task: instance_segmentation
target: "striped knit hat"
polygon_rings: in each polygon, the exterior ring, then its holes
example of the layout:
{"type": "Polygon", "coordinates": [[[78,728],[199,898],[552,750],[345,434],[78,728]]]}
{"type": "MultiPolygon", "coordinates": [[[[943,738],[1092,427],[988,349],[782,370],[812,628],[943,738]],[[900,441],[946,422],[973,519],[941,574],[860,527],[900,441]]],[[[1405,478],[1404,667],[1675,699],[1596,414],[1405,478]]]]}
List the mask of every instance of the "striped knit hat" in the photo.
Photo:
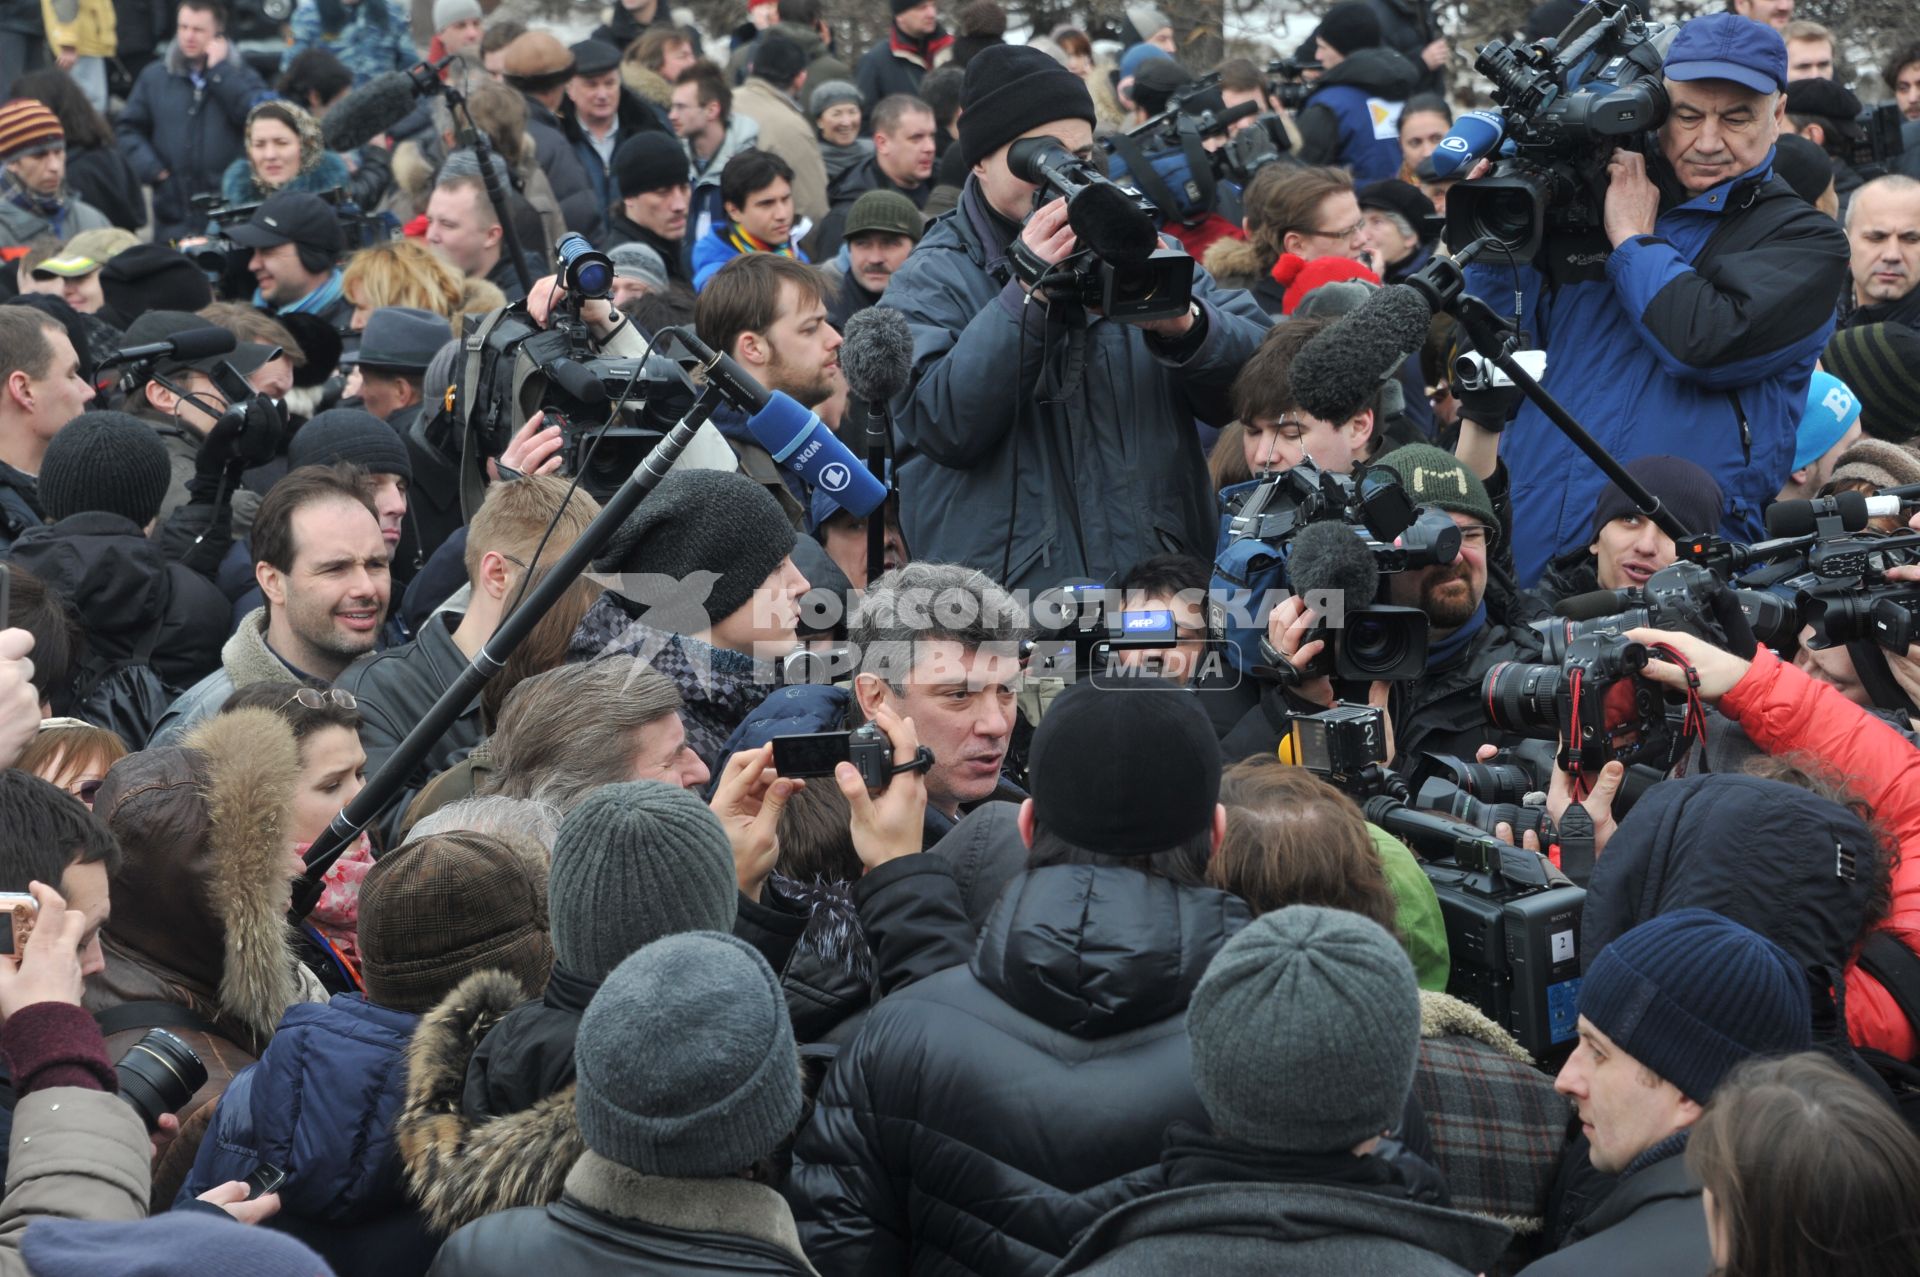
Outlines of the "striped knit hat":
{"type": "Polygon", "coordinates": [[[1920,435],[1920,331],[1901,323],[1883,322],[1840,329],[1833,334],[1820,360],[1824,369],[1845,382],[1860,402],[1862,429],[1869,435],[1903,444],[1920,435]]]}
{"type": "Polygon", "coordinates": [[[56,144],[65,145],[64,133],[58,118],[46,105],[34,99],[14,99],[0,106],[0,164],[56,144]]]}

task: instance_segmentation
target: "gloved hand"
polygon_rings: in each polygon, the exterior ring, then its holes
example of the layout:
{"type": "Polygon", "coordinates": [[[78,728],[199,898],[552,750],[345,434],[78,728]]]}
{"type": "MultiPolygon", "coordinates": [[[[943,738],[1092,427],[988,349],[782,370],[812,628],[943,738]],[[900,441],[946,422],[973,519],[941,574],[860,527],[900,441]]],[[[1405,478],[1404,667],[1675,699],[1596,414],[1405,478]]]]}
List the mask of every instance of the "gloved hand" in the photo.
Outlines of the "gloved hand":
{"type": "Polygon", "coordinates": [[[230,406],[221,416],[195,453],[195,477],[217,479],[232,465],[242,470],[266,464],[277,454],[284,429],[284,421],[276,405],[264,395],[254,395],[241,403],[230,406]]]}
{"type": "Polygon", "coordinates": [[[1491,433],[1500,433],[1517,412],[1525,397],[1525,392],[1517,385],[1485,386],[1471,390],[1465,389],[1456,381],[1452,388],[1462,416],[1491,433]]]}

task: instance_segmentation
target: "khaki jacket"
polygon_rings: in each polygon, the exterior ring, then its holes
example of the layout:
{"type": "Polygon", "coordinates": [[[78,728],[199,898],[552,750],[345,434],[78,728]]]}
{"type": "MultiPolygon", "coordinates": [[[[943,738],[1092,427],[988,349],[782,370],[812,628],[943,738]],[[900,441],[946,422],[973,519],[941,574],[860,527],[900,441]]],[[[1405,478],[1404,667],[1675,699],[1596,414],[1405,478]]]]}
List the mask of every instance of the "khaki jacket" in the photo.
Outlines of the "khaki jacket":
{"type": "Polygon", "coordinates": [[[27,1277],[29,1270],[19,1250],[23,1233],[36,1219],[51,1218],[122,1222],[138,1221],[148,1214],[151,1148],[146,1130],[131,1105],[116,1095],[79,1087],[51,1087],[20,1098],[14,1111],[4,1198],[0,1203],[0,1277],[27,1277]]]}

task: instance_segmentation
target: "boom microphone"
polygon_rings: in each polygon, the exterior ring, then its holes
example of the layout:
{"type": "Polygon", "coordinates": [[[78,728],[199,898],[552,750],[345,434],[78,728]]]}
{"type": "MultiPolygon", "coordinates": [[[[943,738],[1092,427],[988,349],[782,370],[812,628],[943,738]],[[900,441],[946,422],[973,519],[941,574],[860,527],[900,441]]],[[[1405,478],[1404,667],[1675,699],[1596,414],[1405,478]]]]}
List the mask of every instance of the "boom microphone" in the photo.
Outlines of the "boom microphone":
{"type": "Polygon", "coordinates": [[[1374,603],[1379,583],[1379,572],[1372,555],[1351,527],[1334,520],[1309,523],[1291,538],[1286,565],[1287,579],[1292,590],[1325,616],[1326,608],[1316,600],[1330,596],[1340,600],[1344,611],[1367,607],[1374,603]]]}
{"type": "Polygon", "coordinates": [[[1443,181],[1457,175],[1464,176],[1476,164],[1496,150],[1505,135],[1505,122],[1500,111],[1476,110],[1460,116],[1432,153],[1431,160],[1435,175],[1443,181]]]}
{"type": "Polygon", "coordinates": [[[1420,293],[1401,284],[1379,289],[1352,312],[1307,342],[1295,358],[1290,373],[1291,390],[1300,407],[1312,416],[1331,423],[1344,423],[1361,410],[1397,370],[1404,357],[1418,350],[1425,341],[1434,311],[1420,293]]]}
{"type": "Polygon", "coordinates": [[[767,390],[732,359],[713,350],[685,327],[668,329],[702,362],[708,380],[729,404],[747,414],[746,428],[778,464],[798,475],[811,487],[825,491],[841,508],[861,517],[869,515],[886,500],[886,487],[867,470],[819,417],[783,392],[767,390]]]}
{"type": "Polygon", "coordinates": [[[420,91],[415,79],[405,71],[391,71],[376,76],[351,91],[326,113],[321,124],[325,146],[332,151],[354,150],[385,133],[411,113],[420,91]]]}
{"type": "Polygon", "coordinates": [[[1845,491],[1827,498],[1777,501],[1766,510],[1765,523],[1769,537],[1786,538],[1810,535],[1816,532],[1818,518],[1838,516],[1845,532],[1855,532],[1867,528],[1870,518],[1897,516],[1902,505],[1898,496],[1867,496],[1857,491],[1845,491]]]}
{"type": "Polygon", "coordinates": [[[858,312],[848,320],[840,353],[840,367],[853,394],[871,404],[884,404],[905,390],[911,378],[913,353],[913,338],[905,317],[897,309],[873,305],[858,312]]]}
{"type": "Polygon", "coordinates": [[[212,326],[184,331],[167,340],[116,350],[98,365],[102,368],[118,364],[141,362],[162,358],[171,358],[185,363],[233,352],[237,344],[236,335],[229,330],[212,326]]]}

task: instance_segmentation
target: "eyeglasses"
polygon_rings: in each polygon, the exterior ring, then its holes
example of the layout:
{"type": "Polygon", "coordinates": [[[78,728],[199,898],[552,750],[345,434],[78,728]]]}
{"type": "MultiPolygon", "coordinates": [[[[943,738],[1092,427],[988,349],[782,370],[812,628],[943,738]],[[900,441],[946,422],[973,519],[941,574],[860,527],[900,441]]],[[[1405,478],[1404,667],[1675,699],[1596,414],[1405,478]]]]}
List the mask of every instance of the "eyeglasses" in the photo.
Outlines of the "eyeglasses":
{"type": "Polygon", "coordinates": [[[1462,545],[1478,548],[1483,548],[1491,541],[1492,529],[1483,524],[1472,524],[1459,526],[1462,545]]]}
{"type": "Polygon", "coordinates": [[[1343,240],[1350,240],[1361,234],[1367,228],[1364,218],[1347,228],[1339,230],[1326,231],[1322,230],[1310,230],[1299,232],[1309,237],[1325,238],[1343,240]]]}
{"type": "Polygon", "coordinates": [[[311,710],[321,710],[330,705],[343,710],[354,710],[357,706],[357,700],[352,694],[338,688],[320,689],[301,686],[290,699],[281,705],[281,710],[295,703],[311,710]]]}
{"type": "Polygon", "coordinates": [[[104,778],[92,779],[82,782],[73,792],[75,797],[90,807],[94,805],[96,794],[104,783],[104,778]]]}

